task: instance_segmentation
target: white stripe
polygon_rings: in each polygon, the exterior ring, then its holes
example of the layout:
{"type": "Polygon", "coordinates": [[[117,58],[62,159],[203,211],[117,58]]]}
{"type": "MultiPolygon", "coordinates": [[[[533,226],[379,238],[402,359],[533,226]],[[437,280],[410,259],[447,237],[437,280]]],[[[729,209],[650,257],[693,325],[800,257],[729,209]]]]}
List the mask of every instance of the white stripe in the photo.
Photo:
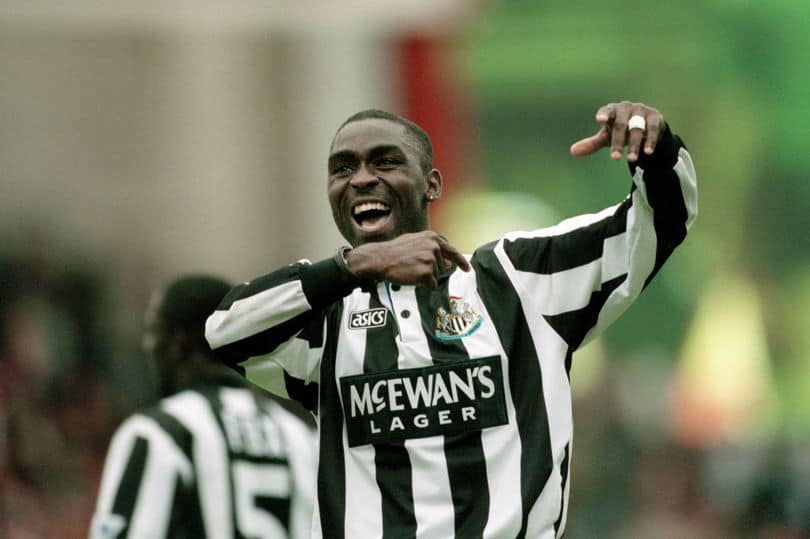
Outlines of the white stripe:
{"type": "MultiPolygon", "coordinates": [[[[349,448],[344,418],[342,436],[345,470],[345,538],[382,536],[382,499],[376,480],[375,450],[371,445],[349,448]]],[[[336,353],[335,380],[340,395],[340,377],[362,374],[366,341],[366,331],[345,331],[351,312],[368,309],[370,294],[356,290],[344,300],[344,307],[340,324],[341,337],[338,341],[336,353]]]]}
{"type": "Polygon", "coordinates": [[[115,497],[134,444],[137,433],[136,428],[139,423],[137,419],[143,416],[133,416],[121,425],[112,438],[105,461],[96,507],[96,515],[106,515],[111,512],[115,497]]]}
{"type": "Polygon", "coordinates": [[[651,273],[655,264],[657,240],[653,223],[653,213],[642,197],[642,193],[637,189],[633,194],[633,205],[627,217],[626,247],[613,251],[606,251],[603,256],[610,260],[609,264],[614,267],[621,264],[620,259],[624,257],[627,274],[626,280],[610,294],[599,313],[597,322],[586,335],[581,345],[584,345],[613,323],[641,293],[644,283],[651,273]]]}
{"type": "MultiPolygon", "coordinates": [[[[294,337],[279,345],[272,353],[253,357],[241,364],[245,370],[245,375],[248,380],[262,388],[284,398],[290,399],[286,384],[284,375],[285,371],[289,376],[302,380],[305,384],[320,382],[320,365],[324,346],[311,347],[309,342],[305,339],[294,337]]],[[[326,335],[326,320],[324,320],[323,334],[326,335]]]]}
{"type": "Polygon", "coordinates": [[[603,254],[601,262],[601,282],[606,282],[616,278],[627,273],[628,250],[628,243],[627,232],[625,232],[614,236],[606,238],[603,243],[603,254]]]}
{"type": "Polygon", "coordinates": [[[196,474],[202,514],[207,536],[228,539],[233,537],[233,519],[228,454],[226,444],[209,404],[203,396],[191,391],[185,391],[162,401],[162,409],[172,415],[193,434],[192,457],[196,474]]]}
{"type": "Polygon", "coordinates": [[[314,510],[318,455],[317,457],[316,441],[313,432],[299,419],[274,402],[270,402],[267,407],[284,440],[285,446],[290,449],[287,453],[293,477],[293,495],[291,499],[290,520],[290,531],[291,539],[305,539],[316,535],[315,524],[320,525],[320,519],[314,510]]]}
{"type": "Polygon", "coordinates": [[[504,235],[504,239],[511,241],[526,238],[532,238],[549,237],[564,234],[580,228],[582,228],[604,219],[615,213],[622,203],[619,203],[604,209],[597,213],[585,214],[576,216],[566,219],[555,225],[535,230],[527,231],[518,231],[510,232],[504,235]]]}
{"type": "MultiPolygon", "coordinates": [[[[308,340],[300,338],[293,338],[282,344],[274,351],[270,354],[270,358],[283,367],[288,374],[307,383],[313,382],[318,383],[320,375],[320,364],[323,350],[322,346],[312,348],[308,340]]],[[[325,328],[323,335],[326,335],[325,328]]]]}
{"type": "Polygon", "coordinates": [[[690,155],[685,148],[680,148],[679,153],[679,160],[673,168],[679,178],[682,194],[688,215],[686,227],[689,231],[697,216],[698,212],[698,196],[696,175],[693,163],[690,155]]]}
{"type": "Polygon", "coordinates": [[[192,474],[191,464],[169,435],[165,433],[153,419],[142,415],[135,415],[126,421],[119,429],[113,439],[105,465],[95,520],[102,521],[104,515],[110,514],[117,491],[136,439],[140,436],[148,441],[148,447],[140,484],[132,514],[128,535],[132,537],[161,537],[166,535],[177,479],[190,483],[192,474]]]}
{"type": "Polygon", "coordinates": [[[241,364],[245,371],[245,377],[253,383],[274,394],[286,398],[290,398],[287,390],[284,375],[285,371],[289,376],[302,380],[306,384],[320,382],[320,364],[324,347],[311,348],[307,340],[295,337],[280,345],[276,350],[269,354],[252,357],[241,364]]]}
{"type": "Polygon", "coordinates": [[[258,414],[258,410],[255,399],[250,392],[242,388],[230,387],[221,387],[218,392],[219,398],[223,409],[223,413],[243,417],[252,418],[258,414]]]}
{"type": "MultiPolygon", "coordinates": [[[[414,511],[417,527],[416,538],[421,539],[453,537],[455,516],[445,452],[443,436],[433,436],[426,438],[409,439],[404,442],[411,464],[414,511]]],[[[401,338],[397,342],[399,351],[398,368],[403,369],[428,366],[433,364],[428,343],[424,332],[414,286],[402,286],[399,291],[391,293],[394,312],[399,324],[401,338]],[[407,319],[400,316],[405,309],[411,312],[407,319]]],[[[428,327],[433,327],[436,322],[430,321],[428,327]]]]}
{"type": "Polygon", "coordinates": [[[520,494],[521,462],[521,443],[517,426],[517,421],[509,379],[509,364],[490,316],[477,291],[475,270],[469,272],[455,271],[449,281],[449,295],[464,297],[475,311],[483,316],[482,326],[471,335],[463,339],[463,343],[471,358],[489,357],[496,355],[501,356],[501,361],[508,425],[483,430],[481,438],[486,467],[489,492],[489,512],[483,534],[483,538],[515,537],[520,530],[521,522],[521,498],[520,494]]]}
{"type": "Polygon", "coordinates": [[[216,348],[241,340],[287,321],[311,308],[305,295],[300,280],[294,280],[263,291],[251,296],[234,301],[227,310],[217,310],[207,319],[205,335],[211,347],[216,348]]]}

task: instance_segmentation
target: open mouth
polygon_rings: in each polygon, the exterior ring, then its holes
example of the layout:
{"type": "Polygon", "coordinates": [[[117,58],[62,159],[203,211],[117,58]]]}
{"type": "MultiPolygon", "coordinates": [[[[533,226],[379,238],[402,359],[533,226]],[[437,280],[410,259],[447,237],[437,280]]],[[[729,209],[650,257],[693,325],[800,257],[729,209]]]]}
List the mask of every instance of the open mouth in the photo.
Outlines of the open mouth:
{"type": "Polygon", "coordinates": [[[361,230],[374,230],[380,227],[387,221],[391,214],[391,208],[386,204],[379,202],[366,202],[358,204],[352,208],[352,217],[361,230]]]}

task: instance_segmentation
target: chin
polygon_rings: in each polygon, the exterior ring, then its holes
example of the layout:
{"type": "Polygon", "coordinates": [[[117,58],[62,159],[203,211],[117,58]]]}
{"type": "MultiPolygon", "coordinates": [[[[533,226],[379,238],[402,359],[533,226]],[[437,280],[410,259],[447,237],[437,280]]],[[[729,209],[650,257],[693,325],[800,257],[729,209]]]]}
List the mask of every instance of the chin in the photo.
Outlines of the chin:
{"type": "Polygon", "coordinates": [[[396,232],[387,227],[373,231],[366,231],[354,226],[353,226],[350,234],[343,234],[346,239],[354,246],[356,246],[367,243],[387,241],[393,239],[397,236],[396,232]]]}

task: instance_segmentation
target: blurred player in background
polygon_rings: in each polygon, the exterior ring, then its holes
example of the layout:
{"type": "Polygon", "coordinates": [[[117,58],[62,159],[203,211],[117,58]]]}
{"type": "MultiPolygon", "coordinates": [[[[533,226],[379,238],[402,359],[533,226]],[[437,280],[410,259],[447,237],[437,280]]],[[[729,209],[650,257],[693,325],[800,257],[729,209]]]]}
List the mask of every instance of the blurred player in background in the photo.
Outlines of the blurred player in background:
{"type": "Polygon", "coordinates": [[[312,523],[316,461],[314,436],[308,426],[277,403],[256,397],[240,376],[214,356],[203,337],[204,320],[231,287],[226,282],[207,276],[191,276],[179,279],[153,295],[147,314],[143,344],[155,371],[162,401],[131,416],[118,428],[109,447],[90,533],[90,538],[245,538],[280,539],[309,537],[312,523]]]}
{"type": "Polygon", "coordinates": [[[442,176],[432,165],[431,141],[420,127],[388,112],[371,110],[352,115],[338,130],[330,148],[327,189],[335,223],[352,247],[341,248],[333,258],[314,263],[298,262],[239,286],[229,293],[206,323],[208,342],[257,384],[306,404],[318,412],[320,453],[318,479],[319,535],[337,538],[560,537],[565,530],[573,424],[568,376],[573,352],[613,322],[632,303],[685,236],[697,213],[696,175],[688,152],[657,109],[628,101],[606,105],[596,112],[599,132],[572,145],[571,154],[582,157],[607,146],[614,160],[626,154],[634,184],[625,200],[598,213],[576,217],[546,229],[511,233],[464,256],[429,225],[428,206],[441,196],[442,176]]]}

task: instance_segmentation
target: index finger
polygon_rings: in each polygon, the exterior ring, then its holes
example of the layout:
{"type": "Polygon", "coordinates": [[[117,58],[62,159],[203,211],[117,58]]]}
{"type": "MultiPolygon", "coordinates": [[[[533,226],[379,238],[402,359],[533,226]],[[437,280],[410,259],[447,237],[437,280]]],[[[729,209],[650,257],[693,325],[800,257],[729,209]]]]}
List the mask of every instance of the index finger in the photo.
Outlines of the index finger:
{"type": "Polygon", "coordinates": [[[447,240],[442,238],[444,241],[439,242],[443,257],[457,264],[464,272],[472,270],[469,263],[462,253],[450,244],[447,240]]]}

